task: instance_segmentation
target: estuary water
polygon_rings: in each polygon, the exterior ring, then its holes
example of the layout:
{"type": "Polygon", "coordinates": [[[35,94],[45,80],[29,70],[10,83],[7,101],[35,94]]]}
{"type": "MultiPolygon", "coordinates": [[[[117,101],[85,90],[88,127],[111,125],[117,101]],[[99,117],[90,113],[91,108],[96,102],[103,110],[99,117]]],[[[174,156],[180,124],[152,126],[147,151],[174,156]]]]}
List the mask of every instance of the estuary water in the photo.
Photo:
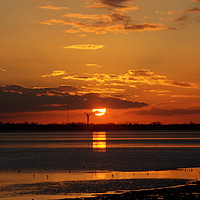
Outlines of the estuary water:
{"type": "Polygon", "coordinates": [[[1,162],[0,169],[1,171],[26,170],[117,170],[121,171],[140,170],[152,170],[171,169],[183,167],[199,167],[200,161],[199,157],[200,145],[200,131],[111,131],[109,132],[14,132],[0,133],[0,158],[1,162]]]}
{"type": "Polygon", "coordinates": [[[128,190],[153,187],[158,187],[183,183],[187,179],[195,180],[200,178],[200,131],[133,131],[86,132],[0,132],[0,199],[4,200],[19,199],[44,199],[61,199],[71,197],[90,196],[97,193],[105,193],[109,191],[124,190],[128,190]]]}

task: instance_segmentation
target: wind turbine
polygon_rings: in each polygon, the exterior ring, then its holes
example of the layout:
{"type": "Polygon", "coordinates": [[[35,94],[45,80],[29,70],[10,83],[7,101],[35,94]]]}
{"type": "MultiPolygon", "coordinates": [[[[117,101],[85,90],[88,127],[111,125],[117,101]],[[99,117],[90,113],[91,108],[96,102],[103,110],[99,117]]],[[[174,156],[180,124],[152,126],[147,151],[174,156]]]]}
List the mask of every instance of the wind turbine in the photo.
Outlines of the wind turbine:
{"type": "Polygon", "coordinates": [[[93,112],[89,114],[85,112],[84,112],[86,116],[87,120],[87,125],[89,125],[89,120],[90,116],[94,113],[93,112]]]}
{"type": "Polygon", "coordinates": [[[69,104],[67,104],[67,122],[69,125],[69,104]]]}

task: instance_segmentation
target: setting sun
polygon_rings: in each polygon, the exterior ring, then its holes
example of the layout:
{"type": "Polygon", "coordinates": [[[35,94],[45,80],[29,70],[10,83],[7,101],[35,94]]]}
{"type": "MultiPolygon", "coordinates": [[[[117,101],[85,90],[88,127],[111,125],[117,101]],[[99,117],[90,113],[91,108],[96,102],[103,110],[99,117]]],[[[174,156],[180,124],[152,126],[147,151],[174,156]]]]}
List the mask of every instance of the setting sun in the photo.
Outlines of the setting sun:
{"type": "Polygon", "coordinates": [[[106,108],[102,108],[104,109],[94,109],[92,110],[96,116],[101,116],[105,114],[106,112],[106,108]]]}

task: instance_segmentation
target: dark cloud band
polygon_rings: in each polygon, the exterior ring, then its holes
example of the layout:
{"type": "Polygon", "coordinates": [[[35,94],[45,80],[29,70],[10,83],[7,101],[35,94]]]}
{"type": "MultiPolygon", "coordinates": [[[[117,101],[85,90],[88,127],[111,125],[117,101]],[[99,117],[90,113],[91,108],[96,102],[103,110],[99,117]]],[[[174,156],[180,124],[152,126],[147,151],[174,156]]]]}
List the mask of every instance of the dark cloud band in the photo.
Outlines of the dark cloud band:
{"type": "Polygon", "coordinates": [[[82,109],[90,109],[98,107],[103,107],[115,109],[138,108],[143,107],[148,105],[142,102],[134,102],[111,97],[103,98],[96,94],[72,95],[68,93],[69,90],[73,91],[73,88],[69,86],[65,86],[56,88],[44,88],[38,89],[26,88],[21,86],[15,85],[12,85],[4,87],[0,87],[0,113],[26,112],[45,111],[62,110],[66,110],[67,108],[71,110],[82,109]]]}

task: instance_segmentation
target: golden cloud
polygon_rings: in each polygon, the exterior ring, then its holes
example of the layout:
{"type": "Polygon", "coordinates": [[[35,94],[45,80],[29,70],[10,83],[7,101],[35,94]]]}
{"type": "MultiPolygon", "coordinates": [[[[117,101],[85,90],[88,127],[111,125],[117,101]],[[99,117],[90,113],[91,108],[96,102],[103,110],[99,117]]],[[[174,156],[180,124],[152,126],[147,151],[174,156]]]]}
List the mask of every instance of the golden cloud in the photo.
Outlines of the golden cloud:
{"type": "Polygon", "coordinates": [[[177,98],[200,98],[200,95],[173,95],[170,97],[177,98]]]}
{"type": "Polygon", "coordinates": [[[125,33],[125,34],[133,32],[155,31],[166,29],[165,28],[163,24],[154,24],[150,23],[138,24],[128,24],[129,20],[129,18],[123,15],[113,15],[107,20],[101,20],[97,21],[83,22],[71,20],[62,20],[52,19],[39,23],[46,25],[52,25],[57,24],[69,26],[73,27],[68,29],[64,32],[70,33],[85,32],[90,33],[101,34],[105,34],[110,32],[121,33],[125,33]]]}
{"type": "Polygon", "coordinates": [[[41,76],[44,78],[49,77],[53,77],[63,75],[67,74],[66,73],[66,72],[62,70],[54,70],[51,74],[46,74],[41,76]]]}
{"type": "Polygon", "coordinates": [[[103,67],[97,64],[86,64],[86,67],[95,67],[100,68],[103,67]]]}
{"type": "Polygon", "coordinates": [[[190,8],[185,10],[179,11],[170,11],[172,10],[168,11],[169,16],[170,15],[177,15],[187,13],[199,13],[200,12],[200,8],[198,7],[193,7],[195,8],[190,8]]]}
{"type": "Polygon", "coordinates": [[[100,0],[102,3],[103,4],[114,9],[118,8],[122,8],[123,10],[123,8],[132,7],[132,0],[113,0],[115,1],[111,0],[100,0]]]}
{"type": "Polygon", "coordinates": [[[179,22],[185,21],[189,19],[189,16],[188,15],[184,15],[179,17],[173,18],[169,18],[168,21],[177,21],[175,22],[181,21],[179,22]]]}
{"type": "Polygon", "coordinates": [[[87,14],[75,13],[69,13],[62,16],[70,18],[85,19],[94,19],[92,20],[97,19],[109,19],[110,18],[109,15],[104,15],[106,14],[102,15],[91,15],[87,14]]]}
{"type": "Polygon", "coordinates": [[[139,9],[137,7],[132,5],[132,1],[128,0],[101,0],[93,4],[87,2],[85,8],[105,8],[110,7],[105,14],[92,14],[72,13],[68,13],[64,15],[59,19],[52,19],[39,23],[46,25],[51,25],[58,24],[67,26],[66,33],[75,33],[82,32],[100,34],[105,34],[111,32],[125,33],[125,34],[133,32],[154,31],[161,30],[165,28],[163,24],[147,23],[138,23],[140,24],[133,23],[131,16],[127,15],[128,12],[139,9]],[[68,18],[65,20],[63,20],[63,17],[68,18]]]}
{"type": "MultiPolygon", "coordinates": [[[[136,87],[139,85],[158,85],[174,87],[187,88],[200,88],[200,84],[199,83],[185,82],[181,82],[168,79],[166,76],[157,74],[148,69],[137,69],[135,70],[129,70],[128,73],[118,75],[116,74],[102,74],[96,73],[94,74],[84,73],[80,75],[71,75],[63,77],[63,79],[68,80],[84,81],[88,82],[91,81],[95,81],[101,84],[101,86],[115,86],[119,85],[121,86],[136,87]]],[[[162,89],[162,92],[167,92],[167,90],[163,91],[162,89]]]]}
{"type": "Polygon", "coordinates": [[[71,49],[86,50],[95,50],[100,49],[106,47],[102,45],[88,44],[81,44],[83,45],[76,44],[78,45],[74,45],[63,47],[63,48],[67,49],[71,49]]]}
{"type": "Polygon", "coordinates": [[[78,33],[80,31],[73,29],[69,29],[64,32],[66,33],[72,33],[70,34],[78,33]]]}
{"type": "Polygon", "coordinates": [[[155,93],[160,94],[164,93],[168,93],[172,92],[168,90],[156,89],[154,90],[146,90],[143,92],[155,93]]]}
{"type": "Polygon", "coordinates": [[[0,68],[0,72],[6,72],[6,69],[2,68],[0,68]]]}
{"type": "Polygon", "coordinates": [[[54,25],[53,23],[46,21],[42,22],[40,22],[40,24],[47,25],[51,26],[54,25]]]}
{"type": "Polygon", "coordinates": [[[185,11],[187,12],[192,13],[200,13],[200,8],[198,7],[194,7],[196,8],[192,8],[185,11]]]}
{"type": "MultiPolygon", "coordinates": [[[[105,13],[97,14],[93,14],[77,13],[67,13],[61,16],[56,19],[48,19],[50,20],[40,22],[41,24],[48,25],[53,25],[57,24],[65,26],[65,32],[69,34],[77,34],[82,35],[86,33],[104,34],[111,33],[116,33],[127,34],[135,32],[156,31],[167,29],[170,30],[176,30],[173,26],[166,27],[163,23],[165,23],[170,23],[179,22],[181,23],[188,20],[192,20],[199,21],[199,17],[193,18],[192,15],[200,12],[200,7],[195,7],[179,11],[168,10],[169,15],[184,15],[177,18],[165,19],[164,17],[161,19],[162,23],[150,22],[146,23],[144,22],[140,22],[136,23],[135,21],[129,13],[133,11],[138,9],[138,7],[133,5],[134,1],[130,0],[90,0],[86,1],[82,4],[84,4],[83,8],[96,9],[100,9],[105,13]]],[[[50,5],[46,5],[39,8],[55,10],[68,9],[67,7],[58,7],[50,5]]],[[[166,14],[167,12],[159,10],[155,12],[158,14],[166,14]]],[[[200,0],[192,0],[198,2],[200,0]]]]}
{"type": "MultiPolygon", "coordinates": [[[[188,24],[182,22],[186,22],[190,21],[190,23],[193,22],[199,22],[199,20],[198,16],[196,16],[199,12],[200,14],[200,8],[198,7],[192,7],[194,8],[190,8],[183,10],[176,11],[172,10],[170,10],[166,13],[169,15],[180,15],[180,16],[172,18],[167,19],[166,22],[179,22],[180,27],[182,28],[186,25],[188,24]]],[[[167,28],[169,29],[174,30],[177,28],[171,27],[167,28]]],[[[196,2],[200,2],[199,0],[196,0],[196,2]]]]}
{"type": "Polygon", "coordinates": [[[84,37],[87,37],[87,35],[83,34],[81,34],[79,35],[76,36],[82,38],[84,37]]]}
{"type": "Polygon", "coordinates": [[[47,6],[40,6],[39,8],[43,9],[54,10],[61,10],[70,9],[67,7],[58,7],[50,5],[45,5],[47,6]]]}
{"type": "Polygon", "coordinates": [[[73,80],[88,81],[96,81],[101,83],[102,81],[102,83],[108,81],[119,81],[119,76],[114,74],[97,74],[99,73],[92,74],[84,73],[81,75],[75,75],[71,76],[63,77],[63,79],[73,80]]]}
{"type": "Polygon", "coordinates": [[[168,13],[168,15],[175,15],[182,14],[184,12],[182,11],[175,11],[169,10],[168,13]]]}
{"type": "Polygon", "coordinates": [[[103,94],[104,97],[106,93],[106,96],[113,96],[110,94],[118,94],[123,93],[123,94],[125,93],[125,89],[116,88],[110,87],[102,87],[104,88],[98,87],[85,87],[83,86],[79,92],[81,94],[93,93],[98,94],[103,94]]]}
{"type": "Polygon", "coordinates": [[[84,7],[85,8],[97,8],[95,9],[102,8],[108,8],[109,10],[122,11],[129,11],[138,9],[138,7],[137,6],[133,6],[132,2],[129,0],[114,0],[116,1],[110,0],[99,0],[102,2],[95,2],[91,3],[90,1],[90,3],[86,2],[84,7]]]}
{"type": "Polygon", "coordinates": [[[108,6],[102,3],[92,3],[94,4],[88,3],[84,3],[86,4],[82,7],[87,8],[107,8],[108,6]]]}

